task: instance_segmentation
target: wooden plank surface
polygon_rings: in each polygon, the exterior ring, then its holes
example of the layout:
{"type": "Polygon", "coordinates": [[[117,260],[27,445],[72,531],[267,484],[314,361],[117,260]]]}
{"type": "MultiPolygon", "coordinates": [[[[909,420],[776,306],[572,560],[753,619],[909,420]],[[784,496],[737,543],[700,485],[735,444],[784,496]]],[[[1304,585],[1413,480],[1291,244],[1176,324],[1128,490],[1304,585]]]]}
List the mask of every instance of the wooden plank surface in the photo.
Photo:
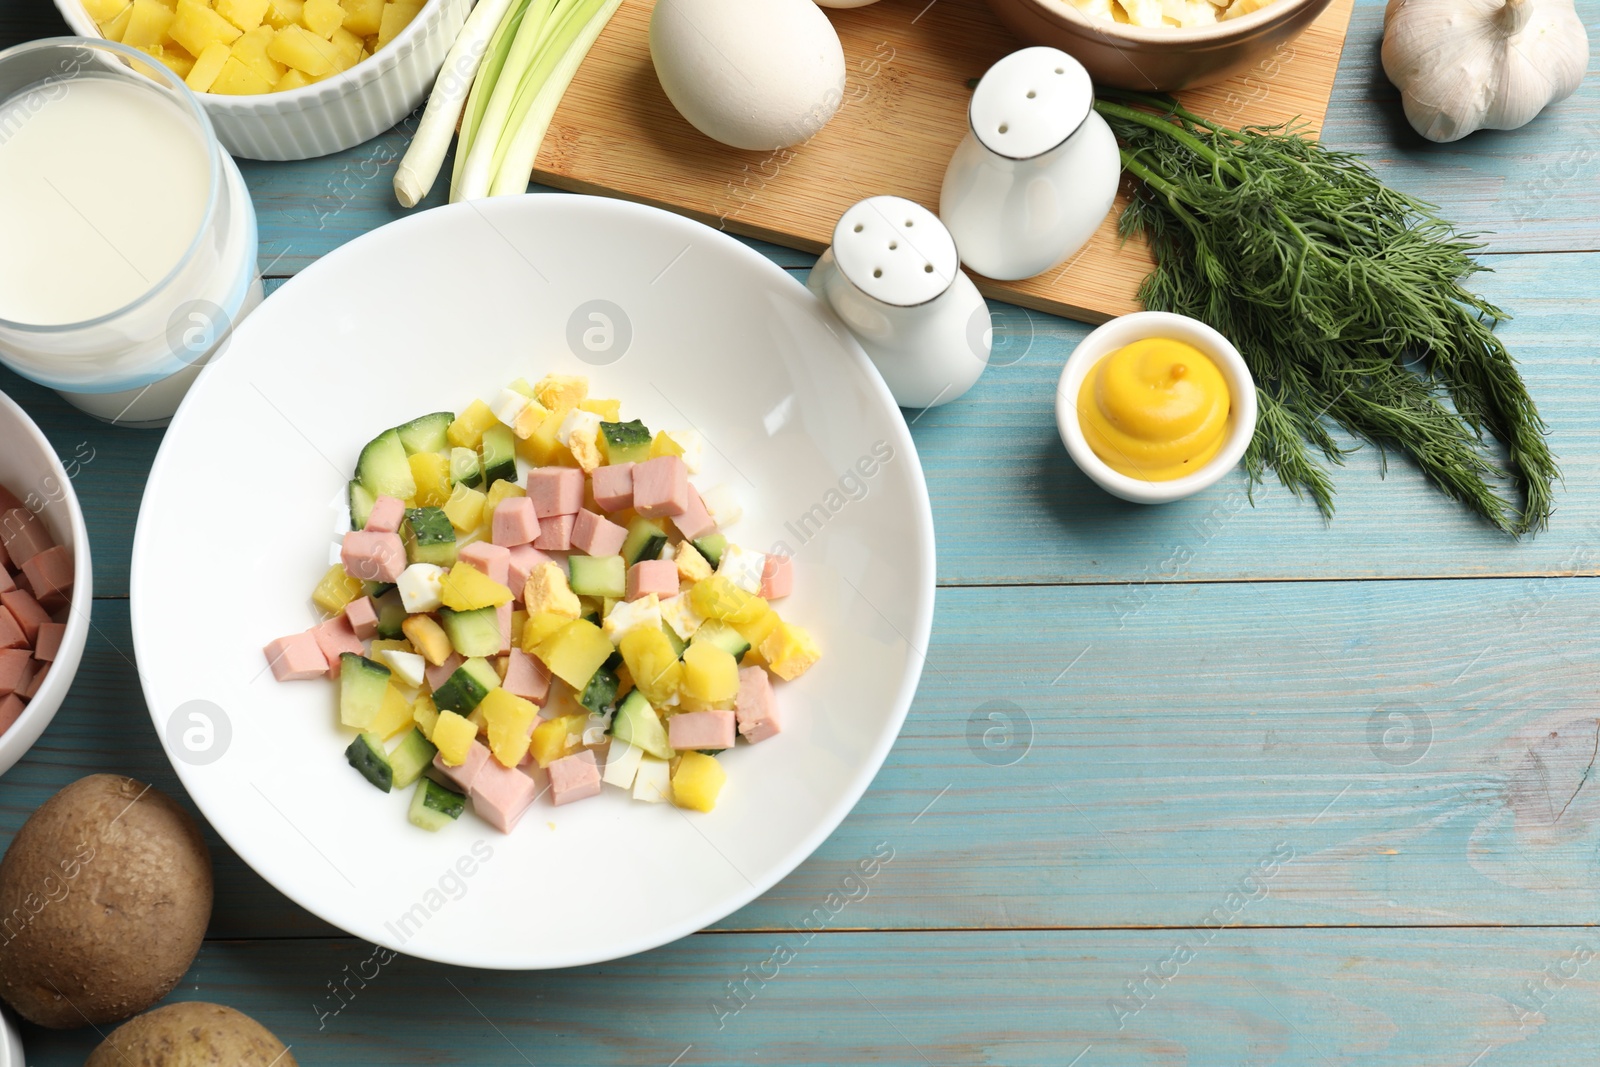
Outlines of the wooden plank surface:
{"type": "MultiPolygon", "coordinates": [[[[247,1010],[284,1038],[301,1064],[460,1064],[475,1067],[592,1064],[632,1067],[904,1065],[908,1067],[1082,1067],[1286,1065],[1328,1067],[1572,1067],[1591,1062],[1600,1001],[1594,931],[1520,930],[1371,931],[1367,930],[1227,931],[1216,932],[976,932],[909,935],[877,933],[702,935],[633,959],[570,971],[518,974],[474,972],[386,956],[354,941],[208,943],[173,999],[212,997],[247,1010]],[[1132,982],[1146,991],[1142,1009],[1129,991],[1132,982]]],[[[97,1039],[91,1030],[57,1035],[29,1030],[29,1064],[79,1064],[97,1039]]]]}
{"type": "MultiPolygon", "coordinates": [[[[734,232],[818,253],[829,244],[834,225],[847,206],[869,195],[902,195],[937,212],[940,182],[952,153],[967,128],[968,82],[1020,45],[980,0],[892,0],[830,14],[844,46],[847,80],[842,106],[825,128],[803,145],[773,152],[734,151],[698,133],[675,109],[656,80],[648,46],[648,27],[655,0],[624,0],[566,94],[533,170],[536,180],[568,190],[615,195],[675,210],[734,232]]],[[[1275,124],[1299,117],[1315,130],[1323,120],[1353,0],[1335,0],[1304,34],[1242,76],[1182,94],[1197,111],[1237,124],[1275,124]]],[[[1114,231],[1124,196],[1087,245],[1061,268],[1017,283],[974,277],[985,296],[1092,322],[1138,309],[1134,293],[1153,262],[1143,240],[1123,242],[1114,231]]]]}

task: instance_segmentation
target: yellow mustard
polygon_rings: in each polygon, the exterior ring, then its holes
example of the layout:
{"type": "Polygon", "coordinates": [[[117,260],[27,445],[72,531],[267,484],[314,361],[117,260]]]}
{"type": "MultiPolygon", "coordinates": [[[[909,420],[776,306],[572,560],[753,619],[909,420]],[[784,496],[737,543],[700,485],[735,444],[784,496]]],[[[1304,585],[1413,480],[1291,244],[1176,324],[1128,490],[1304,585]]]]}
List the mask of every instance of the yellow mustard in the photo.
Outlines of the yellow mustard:
{"type": "Polygon", "coordinates": [[[1231,420],[1231,397],[1227,382],[1213,360],[1188,343],[1164,338],[1148,338],[1129,344],[1106,355],[1086,374],[1078,398],[1078,415],[1086,440],[1096,455],[1119,473],[1150,481],[1169,481],[1197,471],[1218,452],[1229,435],[1231,420]]]}

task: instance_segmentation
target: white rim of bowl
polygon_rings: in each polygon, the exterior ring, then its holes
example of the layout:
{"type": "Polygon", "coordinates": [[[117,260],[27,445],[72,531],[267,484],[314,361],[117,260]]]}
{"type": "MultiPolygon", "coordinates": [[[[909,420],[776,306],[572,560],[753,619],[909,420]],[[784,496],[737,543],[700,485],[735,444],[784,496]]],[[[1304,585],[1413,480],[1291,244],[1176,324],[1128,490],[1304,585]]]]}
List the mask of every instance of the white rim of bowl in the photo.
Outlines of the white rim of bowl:
{"type": "Polygon", "coordinates": [[[1169,503],[1208,488],[1239,463],[1252,439],[1258,415],[1254,378],[1239,352],[1221,333],[1200,320],[1171,312],[1143,311],[1121,316],[1102,324],[1080,341],[1065,361],[1058,381],[1055,407],[1058,432],[1075,464],[1101,487],[1132,502],[1169,503]],[[1193,473],[1167,481],[1152,481],[1121,474],[1096,455],[1084,436],[1077,411],[1077,395],[1086,375],[1103,357],[1126,344],[1149,337],[1171,337],[1195,345],[1216,363],[1226,378],[1232,395],[1234,424],[1227,442],[1211,460],[1193,473]]]}
{"type": "MultiPolygon", "coordinates": [[[[48,470],[62,490],[60,499],[67,504],[68,525],[73,541],[74,585],[61,645],[62,650],[77,647],[79,642],[86,640],[93,597],[92,560],[83,512],[69,477],[54,447],[36,423],[16,401],[0,390],[0,418],[10,417],[22,426],[48,461],[48,470]],[[89,606],[80,611],[80,604],[89,606]]],[[[57,671],[53,663],[43,683],[16,721],[0,737],[0,742],[13,731],[20,731],[33,719],[38,717],[37,709],[45,705],[58,688],[64,698],[79,665],[74,663],[69,671],[57,671]]],[[[31,740],[23,754],[37,742],[31,740]]]]}
{"type": "MultiPolygon", "coordinates": [[[[285,91],[239,96],[206,92],[193,94],[202,105],[251,110],[269,103],[287,110],[306,110],[289,106],[297,103],[310,104],[318,100],[346,96],[397,65],[416,48],[413,39],[422,32],[423,23],[437,24],[448,0],[427,0],[426,4],[388,45],[368,59],[346,70],[300,88],[285,91]]],[[[101,41],[108,41],[100,31],[98,25],[83,7],[82,0],[55,0],[70,25],[82,35],[101,41]]]]}
{"type": "Polygon", "coordinates": [[[1257,10],[1236,18],[1196,27],[1142,27],[1092,18],[1078,10],[1069,0],[1028,0],[1046,15],[1057,14],[1071,23],[1095,33],[1112,42],[1134,42],[1144,44],[1175,42],[1189,44],[1231,41],[1247,35],[1249,31],[1281,21],[1291,13],[1327,0],[1276,0],[1257,10]]]}

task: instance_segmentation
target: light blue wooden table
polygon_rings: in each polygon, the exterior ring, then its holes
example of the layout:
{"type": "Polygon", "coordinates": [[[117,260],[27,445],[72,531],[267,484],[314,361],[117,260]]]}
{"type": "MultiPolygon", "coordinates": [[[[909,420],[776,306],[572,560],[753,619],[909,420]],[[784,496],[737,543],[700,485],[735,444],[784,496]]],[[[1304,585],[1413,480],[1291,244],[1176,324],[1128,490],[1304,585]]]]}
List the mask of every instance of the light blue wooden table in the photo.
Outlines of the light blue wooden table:
{"type": "MultiPolygon", "coordinates": [[[[934,502],[941,586],[928,667],[902,736],[860,806],[814,857],[772,891],[711,930],[630,960],[567,972],[501,975],[398,959],[365,985],[346,981],[373,952],[288,903],[213,837],[218,894],[208,942],[173,997],[223,1001],[255,1016],[291,1043],[301,1064],[855,1065],[1363,1064],[1438,1067],[1593,1064],[1600,1041],[1600,779],[1591,774],[1600,723],[1600,181],[1600,79],[1526,128],[1437,147],[1412,136],[1377,62],[1383,4],[1358,0],[1324,135],[1333,146],[1364,151],[1391,183],[1439,202],[1448,217],[1488,235],[1486,294],[1518,316],[1503,332],[1551,426],[1567,479],[1549,533],[1512,544],[1442,499],[1401,462],[1382,481],[1372,449],[1350,457],[1332,525],[1275,485],[1247,503],[1241,476],[1187,502],[1152,511],[1099,494],[1067,461],[1052,422],[1053,380],[1085,326],[1000,305],[997,363],[963,401],[922,415],[913,426],[934,502]],[[1000,700],[1015,727],[999,751],[972,742],[975,721],[1000,700]],[[875,850],[893,856],[862,892],[844,892],[846,870],[875,850]],[[782,943],[796,956],[775,972],[767,962],[782,943]]],[[[53,791],[92,771],[131,773],[183,798],[140,699],[128,626],[127,567],[136,508],[160,434],[106,429],[7,373],[0,386],[29,408],[64,456],[93,450],[77,479],[96,554],[94,634],[70,699],[30,756],[0,780],[0,844],[53,791]]],[[[394,133],[330,159],[244,166],[262,222],[261,267],[280,281],[352,237],[399,216],[389,185],[404,140],[394,133]]],[[[65,31],[46,0],[8,0],[0,10],[0,46],[65,31]]],[[[97,1035],[26,1031],[30,1065],[79,1064],[97,1035]]],[[[762,245],[775,260],[803,276],[811,257],[762,245]]],[[[1600,39],[1600,2],[1580,0],[1592,39],[1600,39]]]]}

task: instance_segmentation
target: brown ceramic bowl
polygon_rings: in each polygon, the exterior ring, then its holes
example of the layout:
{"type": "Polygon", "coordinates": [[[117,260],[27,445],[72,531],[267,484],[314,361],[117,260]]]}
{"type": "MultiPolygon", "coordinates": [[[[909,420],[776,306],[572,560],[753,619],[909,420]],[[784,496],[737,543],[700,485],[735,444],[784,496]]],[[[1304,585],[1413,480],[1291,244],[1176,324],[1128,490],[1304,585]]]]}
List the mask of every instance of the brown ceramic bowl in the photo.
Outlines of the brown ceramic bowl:
{"type": "Polygon", "coordinates": [[[1276,0],[1257,11],[1213,25],[1188,29],[1143,28],[1093,19],[1077,10],[1068,0],[986,0],[992,10],[1007,27],[1028,43],[1059,48],[1080,60],[1097,84],[1142,91],[1172,91],[1212,83],[1249,70],[1304,30],[1321,14],[1331,0],[1276,0]]]}

